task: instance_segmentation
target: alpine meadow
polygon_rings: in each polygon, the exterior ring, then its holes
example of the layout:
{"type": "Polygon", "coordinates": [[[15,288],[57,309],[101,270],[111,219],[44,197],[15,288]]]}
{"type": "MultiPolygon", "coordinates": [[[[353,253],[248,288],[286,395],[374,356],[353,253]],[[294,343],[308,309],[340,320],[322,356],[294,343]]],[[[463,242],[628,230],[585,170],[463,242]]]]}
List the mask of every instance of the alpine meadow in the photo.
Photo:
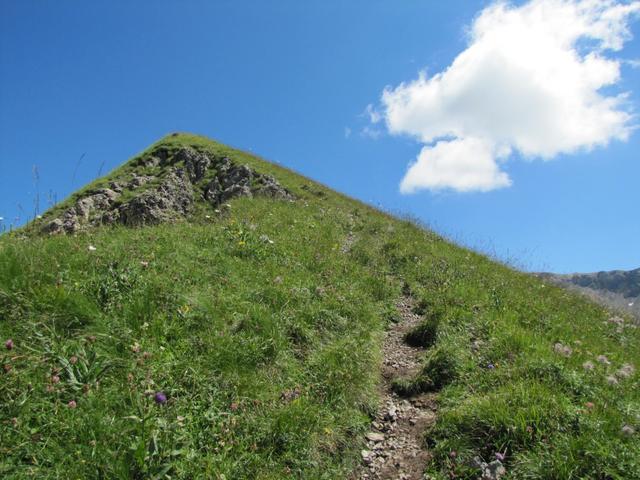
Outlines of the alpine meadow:
{"type": "Polygon", "coordinates": [[[99,178],[31,222],[0,237],[0,476],[4,479],[420,479],[640,479],[640,378],[636,370],[640,352],[640,333],[631,315],[610,311],[576,293],[452,243],[412,219],[394,217],[258,157],[194,134],[178,133],[168,135],[103,178],[99,178]],[[418,412],[424,421],[412,421],[407,412],[418,412]],[[389,362],[390,344],[400,353],[389,362]]]}

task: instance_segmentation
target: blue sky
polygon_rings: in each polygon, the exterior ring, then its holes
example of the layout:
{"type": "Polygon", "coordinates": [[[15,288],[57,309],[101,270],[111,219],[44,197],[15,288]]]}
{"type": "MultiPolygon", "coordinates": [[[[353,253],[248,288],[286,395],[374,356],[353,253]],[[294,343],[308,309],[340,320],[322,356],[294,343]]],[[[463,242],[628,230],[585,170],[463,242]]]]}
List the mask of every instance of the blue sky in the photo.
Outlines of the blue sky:
{"type": "MultiPolygon", "coordinates": [[[[400,85],[414,86],[422,69],[430,76],[443,71],[470,45],[469,29],[479,13],[493,2],[405,0],[401,1],[197,1],[4,1],[0,1],[0,214],[5,224],[22,222],[34,212],[34,165],[38,172],[42,210],[51,191],[59,200],[95,177],[101,169],[104,174],[170,131],[186,131],[202,134],[278,162],[345,193],[394,212],[410,214],[457,241],[489,253],[527,269],[563,272],[640,268],[640,187],[640,132],[631,131],[626,142],[612,137],[607,146],[567,153],[559,147],[548,161],[521,152],[516,141],[508,161],[491,159],[512,184],[487,190],[421,187],[409,195],[399,191],[409,165],[434,144],[425,133],[419,140],[405,121],[393,135],[385,125],[384,89],[399,92],[400,85]],[[365,111],[369,104],[382,120],[375,123],[365,111]]],[[[601,91],[610,94],[631,92],[624,109],[637,111],[640,100],[640,68],[621,62],[621,78],[601,91]]],[[[628,60],[640,59],[640,40],[630,39],[610,57],[628,60]]],[[[629,21],[631,31],[640,37],[640,21],[629,21]]],[[[450,122],[449,116],[432,121],[450,122]]]]}

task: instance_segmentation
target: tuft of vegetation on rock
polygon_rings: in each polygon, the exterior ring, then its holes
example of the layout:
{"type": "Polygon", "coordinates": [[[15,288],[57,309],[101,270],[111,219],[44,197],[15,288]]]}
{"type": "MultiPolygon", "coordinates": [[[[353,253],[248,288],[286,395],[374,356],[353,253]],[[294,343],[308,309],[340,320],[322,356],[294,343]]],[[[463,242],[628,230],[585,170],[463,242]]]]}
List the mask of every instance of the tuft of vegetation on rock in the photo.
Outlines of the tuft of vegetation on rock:
{"type": "Polygon", "coordinates": [[[167,137],[102,179],[97,180],[22,230],[0,238],[0,478],[225,478],[229,479],[348,478],[357,463],[377,403],[381,339],[399,297],[410,293],[428,325],[417,333],[427,346],[422,370],[405,382],[409,395],[426,389],[438,391],[438,420],[424,436],[434,455],[425,468],[433,478],[476,478],[498,458],[508,478],[640,478],[640,340],[640,332],[584,298],[459,247],[409,221],[394,218],[258,158],[200,137],[183,134],[167,137]],[[73,210],[80,223],[66,235],[42,234],[44,228],[73,210]],[[170,184],[183,186],[170,204],[152,200],[176,190],[170,184]],[[268,193],[276,182],[286,195],[268,193]],[[123,188],[116,199],[103,191],[123,188]],[[117,220],[105,221],[105,215],[118,211],[117,220]],[[437,311],[437,328],[429,321],[437,311]]]}

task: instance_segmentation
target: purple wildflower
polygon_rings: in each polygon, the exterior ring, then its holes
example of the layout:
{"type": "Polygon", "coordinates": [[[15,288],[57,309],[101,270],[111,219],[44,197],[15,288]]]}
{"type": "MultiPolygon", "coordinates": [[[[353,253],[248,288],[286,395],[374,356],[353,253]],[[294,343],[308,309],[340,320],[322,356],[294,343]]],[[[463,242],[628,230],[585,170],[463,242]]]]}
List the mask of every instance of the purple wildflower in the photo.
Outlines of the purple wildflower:
{"type": "Polygon", "coordinates": [[[490,369],[494,369],[495,367],[492,363],[488,363],[490,364],[487,364],[487,368],[490,369]]]}
{"type": "Polygon", "coordinates": [[[70,400],[72,401],[69,401],[67,405],[68,405],[69,408],[74,409],[77,407],[77,404],[75,400],[70,400]]]}
{"type": "Polygon", "coordinates": [[[12,350],[14,347],[14,343],[12,339],[8,339],[5,343],[5,348],[8,350],[12,350]]]}
{"type": "Polygon", "coordinates": [[[504,453],[498,452],[495,454],[496,459],[501,462],[504,462],[506,455],[504,453]]]}
{"type": "Polygon", "coordinates": [[[161,405],[166,403],[167,399],[166,393],[159,391],[157,392],[156,392],[154,396],[154,400],[157,404],[161,405]]]}

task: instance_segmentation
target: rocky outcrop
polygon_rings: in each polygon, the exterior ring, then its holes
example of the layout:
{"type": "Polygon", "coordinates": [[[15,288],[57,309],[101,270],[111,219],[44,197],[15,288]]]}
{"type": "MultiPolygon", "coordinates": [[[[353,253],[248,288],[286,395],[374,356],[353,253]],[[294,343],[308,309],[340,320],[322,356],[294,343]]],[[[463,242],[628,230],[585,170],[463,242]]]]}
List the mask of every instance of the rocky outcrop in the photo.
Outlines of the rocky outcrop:
{"type": "Polygon", "coordinates": [[[111,189],[101,189],[94,193],[77,200],[74,206],[64,212],[61,217],[55,219],[46,225],[43,230],[47,233],[62,233],[60,232],[71,233],[76,232],[84,224],[88,223],[92,217],[92,213],[97,210],[109,210],[121,193],[111,189]]]}
{"type": "Polygon", "coordinates": [[[579,274],[564,274],[538,273],[537,276],[573,290],[577,291],[602,304],[617,310],[628,312],[634,315],[640,324],[640,269],[625,271],[603,271],[595,273],[579,274]]]}
{"type": "Polygon", "coordinates": [[[137,160],[134,167],[141,170],[161,166],[161,173],[156,176],[134,172],[129,178],[110,181],[109,187],[94,191],[77,200],[73,206],[45,225],[43,231],[50,234],[63,233],[73,233],[91,226],[119,223],[130,226],[153,224],[169,221],[188,215],[197,201],[203,200],[215,207],[235,197],[260,195],[273,198],[292,199],[292,195],[271,176],[261,174],[245,165],[237,165],[226,157],[215,157],[191,148],[183,148],[175,151],[159,148],[137,160]]]}
{"type": "Polygon", "coordinates": [[[126,225],[132,226],[148,224],[155,224],[174,219],[188,214],[194,201],[193,186],[189,180],[188,174],[182,170],[176,170],[170,172],[158,188],[144,192],[121,206],[115,211],[103,216],[103,223],[113,223],[117,221],[126,225]]]}

